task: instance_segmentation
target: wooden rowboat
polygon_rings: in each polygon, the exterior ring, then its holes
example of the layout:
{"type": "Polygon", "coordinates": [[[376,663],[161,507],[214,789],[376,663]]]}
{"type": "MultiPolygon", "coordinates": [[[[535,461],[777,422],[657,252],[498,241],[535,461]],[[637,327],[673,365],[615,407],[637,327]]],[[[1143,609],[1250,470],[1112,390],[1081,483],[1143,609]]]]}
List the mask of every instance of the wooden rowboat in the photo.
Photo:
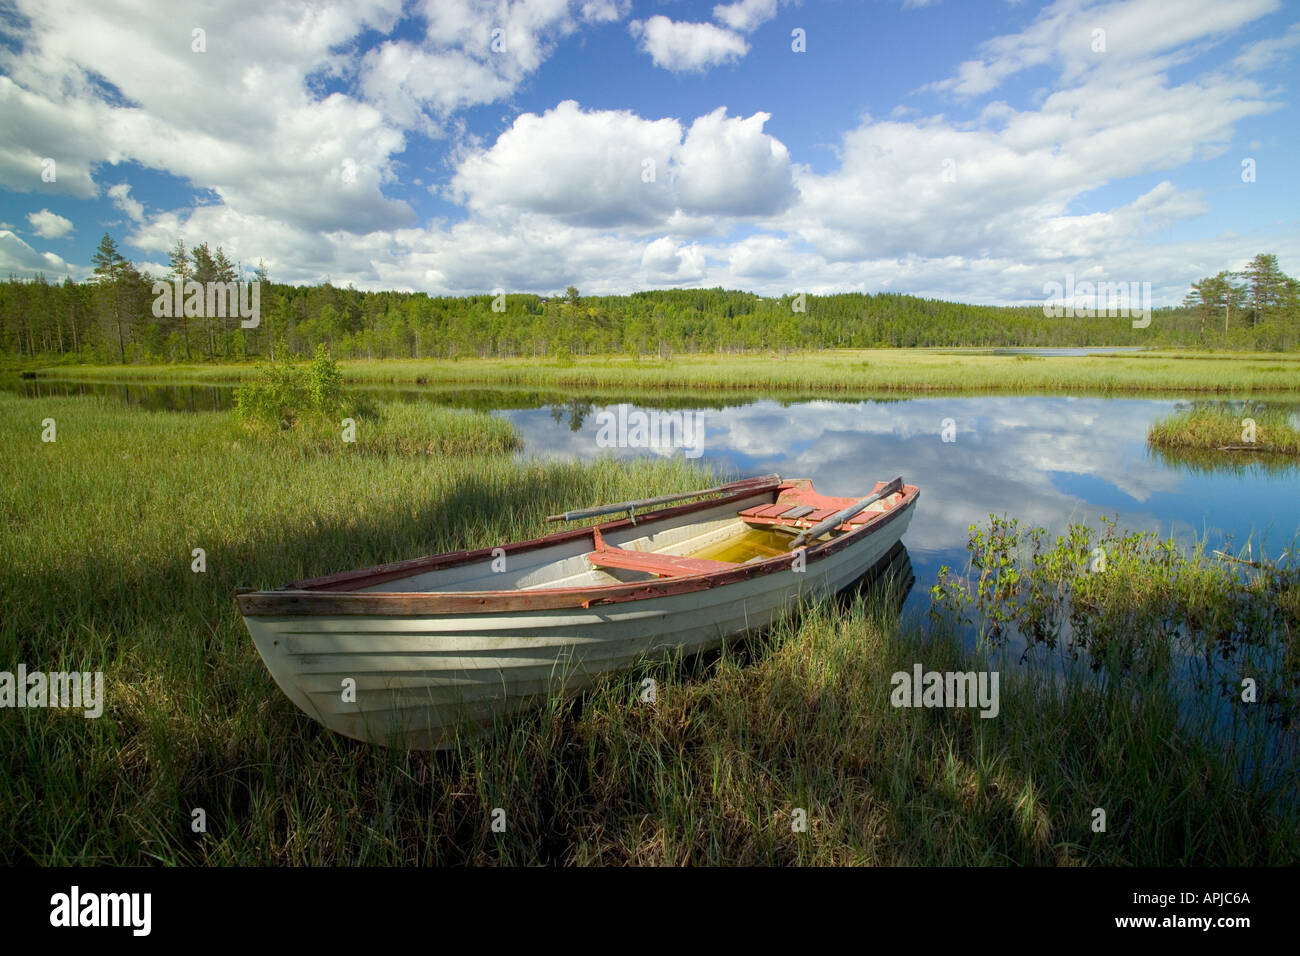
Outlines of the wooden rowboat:
{"type": "Polygon", "coordinates": [[[820,496],[809,481],[772,475],[709,489],[713,497],[633,515],[636,501],[552,517],[565,520],[626,509],[629,516],[500,547],[435,555],[293,583],[279,590],[241,592],[236,600],[256,647],[278,685],[301,710],[335,731],[367,742],[418,749],[448,747],[457,734],[492,722],[554,695],[579,692],[600,677],[647,658],[704,651],[770,624],[802,598],[827,596],[850,586],[890,553],[909,523],[920,490],[895,478],[861,500],[820,496]]]}

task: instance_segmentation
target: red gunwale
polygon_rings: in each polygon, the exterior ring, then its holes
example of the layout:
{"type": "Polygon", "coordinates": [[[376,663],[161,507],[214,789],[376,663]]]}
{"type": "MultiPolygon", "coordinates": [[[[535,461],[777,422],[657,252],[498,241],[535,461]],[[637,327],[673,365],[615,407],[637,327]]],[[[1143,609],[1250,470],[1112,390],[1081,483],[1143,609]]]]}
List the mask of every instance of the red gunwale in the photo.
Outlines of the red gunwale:
{"type": "MultiPolygon", "coordinates": [[[[522,591],[404,592],[355,592],[357,588],[429,571],[492,558],[493,547],[423,557],[295,582],[277,590],[240,593],[235,597],[241,613],[248,617],[323,615],[399,616],[574,608],[641,600],[697,591],[738,582],[784,570],[790,562],[787,554],[730,569],[633,583],[522,591]]],[[[791,482],[773,480],[717,498],[675,506],[641,515],[555,533],[538,538],[499,546],[506,554],[522,552],[634,526],[638,528],[781,488],[791,482]]],[[[833,539],[805,547],[805,561],[810,564],[830,556],[888,525],[917,501],[920,488],[904,484],[901,498],[890,510],[874,513],[867,521],[833,539]]]]}

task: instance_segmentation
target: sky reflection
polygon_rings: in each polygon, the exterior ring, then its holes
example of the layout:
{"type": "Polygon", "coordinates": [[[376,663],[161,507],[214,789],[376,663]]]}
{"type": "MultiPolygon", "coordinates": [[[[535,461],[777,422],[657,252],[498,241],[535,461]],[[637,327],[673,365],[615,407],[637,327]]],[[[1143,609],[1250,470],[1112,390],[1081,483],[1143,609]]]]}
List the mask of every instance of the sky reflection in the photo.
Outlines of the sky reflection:
{"type": "MultiPolygon", "coordinates": [[[[1073,521],[1096,523],[1102,515],[1117,516],[1122,527],[1190,538],[1204,536],[1212,547],[1244,545],[1249,536],[1275,556],[1300,533],[1300,468],[1271,470],[1248,466],[1236,472],[1200,472],[1151,455],[1144,441],[1151,422],[1177,409],[1177,401],[1095,397],[979,396],[855,402],[816,401],[788,404],[768,400],[704,411],[705,438],[702,462],[743,476],[776,471],[788,477],[810,477],[822,493],[845,496],[866,493],[873,481],[900,474],[923,492],[904,542],[912,555],[921,594],[932,584],[940,563],[963,567],[968,526],[1004,512],[1058,533],[1073,521]],[[952,419],[955,441],[942,440],[943,420],[952,419]]],[[[525,440],[524,454],[585,460],[602,455],[683,455],[682,448],[605,449],[597,446],[595,412],[618,407],[596,404],[586,416],[554,415],[546,408],[501,412],[517,426],[525,440]]]]}

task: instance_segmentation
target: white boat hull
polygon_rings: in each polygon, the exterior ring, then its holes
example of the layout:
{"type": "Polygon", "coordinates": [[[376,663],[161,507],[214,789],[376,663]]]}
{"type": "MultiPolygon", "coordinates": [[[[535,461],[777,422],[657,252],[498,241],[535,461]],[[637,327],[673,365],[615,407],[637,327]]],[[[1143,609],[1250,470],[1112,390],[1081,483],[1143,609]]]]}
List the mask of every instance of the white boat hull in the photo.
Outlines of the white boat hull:
{"type": "Polygon", "coordinates": [[[883,526],[850,545],[807,562],[806,570],[784,569],[714,587],[591,606],[441,613],[244,615],[249,632],[276,683],[299,708],[333,731],[364,741],[415,749],[435,749],[449,746],[461,731],[490,724],[554,696],[582,691],[605,675],[626,670],[641,661],[710,650],[746,633],[769,626],[802,598],[821,598],[845,589],[884,559],[905,531],[915,502],[913,497],[883,526]]]}

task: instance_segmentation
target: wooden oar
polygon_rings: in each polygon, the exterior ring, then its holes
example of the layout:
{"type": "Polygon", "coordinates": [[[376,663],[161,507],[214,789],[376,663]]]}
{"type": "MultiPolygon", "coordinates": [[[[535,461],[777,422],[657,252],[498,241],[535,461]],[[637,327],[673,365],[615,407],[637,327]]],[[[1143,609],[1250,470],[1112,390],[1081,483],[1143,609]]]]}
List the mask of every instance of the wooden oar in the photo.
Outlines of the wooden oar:
{"type": "Polygon", "coordinates": [[[791,552],[800,547],[807,541],[813,540],[839,526],[878,500],[885,498],[902,490],[903,481],[901,475],[889,482],[881,489],[849,506],[796,536],[790,547],[791,552]]]}
{"type": "Polygon", "coordinates": [[[630,512],[637,509],[710,494],[732,492],[747,490],[752,486],[756,489],[769,484],[774,485],[780,482],[780,475],[774,473],[766,475],[737,481],[706,489],[657,497],[606,505],[547,516],[547,521],[567,521],[596,516],[624,512],[630,512]]]}

